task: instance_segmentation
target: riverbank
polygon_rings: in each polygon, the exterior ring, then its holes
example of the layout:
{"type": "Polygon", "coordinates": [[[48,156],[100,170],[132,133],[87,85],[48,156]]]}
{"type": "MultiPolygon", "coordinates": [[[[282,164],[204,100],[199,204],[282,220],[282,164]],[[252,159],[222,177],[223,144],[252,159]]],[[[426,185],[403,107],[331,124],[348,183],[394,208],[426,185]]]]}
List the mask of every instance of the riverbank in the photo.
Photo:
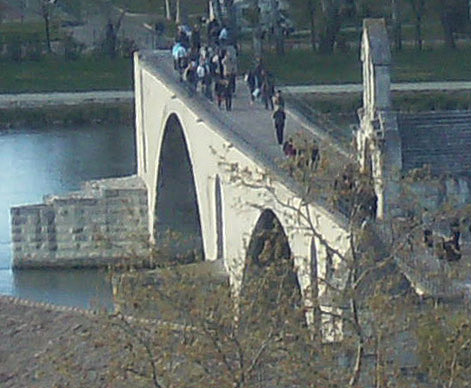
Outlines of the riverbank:
{"type": "MultiPolygon", "coordinates": [[[[6,296],[0,296],[0,386],[7,388],[41,387],[47,388],[64,386],[75,387],[83,386],[92,387],[103,387],[102,380],[108,363],[120,355],[114,353],[101,342],[104,328],[100,321],[101,317],[90,311],[29,301],[6,296]],[[72,350],[76,359],[69,361],[75,365],[65,375],[63,369],[61,373],[61,362],[57,363],[58,354],[62,355],[64,362],[68,357],[72,350]],[[69,351],[60,352],[65,349],[69,351]]],[[[126,386],[117,384],[112,387],[126,386]]]]}
{"type": "Polygon", "coordinates": [[[76,125],[106,123],[119,123],[127,125],[133,125],[134,119],[134,96],[132,91],[99,91],[95,92],[53,93],[35,94],[31,93],[23,94],[0,94],[0,129],[5,129],[25,127],[31,127],[35,128],[54,125],[76,125]]]}

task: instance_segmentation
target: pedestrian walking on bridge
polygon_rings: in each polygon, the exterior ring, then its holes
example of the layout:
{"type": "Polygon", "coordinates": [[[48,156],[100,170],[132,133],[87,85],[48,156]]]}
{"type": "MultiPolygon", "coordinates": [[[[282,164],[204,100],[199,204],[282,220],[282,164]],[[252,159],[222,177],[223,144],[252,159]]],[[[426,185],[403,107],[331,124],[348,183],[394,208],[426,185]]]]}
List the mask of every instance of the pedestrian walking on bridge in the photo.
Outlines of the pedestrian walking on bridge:
{"type": "Polygon", "coordinates": [[[275,130],[276,137],[279,145],[283,145],[283,135],[285,124],[286,119],[286,115],[283,108],[279,105],[278,107],[273,114],[273,115],[275,130]]]}

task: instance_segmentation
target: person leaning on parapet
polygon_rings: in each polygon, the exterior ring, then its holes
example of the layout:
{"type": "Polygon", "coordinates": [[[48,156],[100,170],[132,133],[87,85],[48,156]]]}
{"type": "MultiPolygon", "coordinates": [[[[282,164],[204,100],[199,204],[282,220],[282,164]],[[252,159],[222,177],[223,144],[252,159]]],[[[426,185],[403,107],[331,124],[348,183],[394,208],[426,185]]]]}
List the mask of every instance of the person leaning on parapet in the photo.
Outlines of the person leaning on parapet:
{"type": "Polygon", "coordinates": [[[275,129],[275,134],[279,145],[283,145],[283,134],[285,125],[286,115],[283,108],[279,107],[278,107],[276,111],[273,114],[274,123],[275,129]]]}

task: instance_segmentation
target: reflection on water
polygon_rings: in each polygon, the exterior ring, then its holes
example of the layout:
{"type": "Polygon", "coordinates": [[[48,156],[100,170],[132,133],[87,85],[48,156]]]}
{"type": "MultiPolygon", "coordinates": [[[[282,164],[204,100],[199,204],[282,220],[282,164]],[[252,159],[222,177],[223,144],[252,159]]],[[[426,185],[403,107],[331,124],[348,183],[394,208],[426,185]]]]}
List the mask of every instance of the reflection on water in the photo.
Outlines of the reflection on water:
{"type": "Polygon", "coordinates": [[[9,210],[11,206],[23,204],[42,202],[42,196],[49,194],[59,194],[79,189],[82,182],[87,180],[130,175],[136,172],[134,130],[130,127],[111,127],[95,125],[76,128],[49,128],[0,131],[0,219],[0,293],[55,303],[82,306],[90,306],[90,301],[98,295],[109,301],[110,292],[104,274],[95,270],[83,271],[74,270],[66,271],[11,271],[10,223],[9,210]]]}

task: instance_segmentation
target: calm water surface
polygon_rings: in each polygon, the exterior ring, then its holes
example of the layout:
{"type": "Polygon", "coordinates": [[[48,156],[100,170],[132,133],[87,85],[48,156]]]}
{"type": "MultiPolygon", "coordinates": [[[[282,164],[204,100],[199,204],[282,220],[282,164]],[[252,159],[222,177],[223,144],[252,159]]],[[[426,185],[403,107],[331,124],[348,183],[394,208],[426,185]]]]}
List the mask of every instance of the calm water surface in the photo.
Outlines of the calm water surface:
{"type": "Polygon", "coordinates": [[[129,175],[136,172],[134,132],[133,127],[99,126],[95,125],[83,127],[49,128],[0,131],[0,294],[8,294],[41,301],[84,307],[88,307],[98,302],[110,305],[111,301],[110,287],[105,274],[97,270],[47,270],[41,271],[35,270],[11,271],[10,207],[16,205],[42,202],[42,197],[47,194],[59,194],[79,189],[82,182],[86,180],[129,175]]]}

